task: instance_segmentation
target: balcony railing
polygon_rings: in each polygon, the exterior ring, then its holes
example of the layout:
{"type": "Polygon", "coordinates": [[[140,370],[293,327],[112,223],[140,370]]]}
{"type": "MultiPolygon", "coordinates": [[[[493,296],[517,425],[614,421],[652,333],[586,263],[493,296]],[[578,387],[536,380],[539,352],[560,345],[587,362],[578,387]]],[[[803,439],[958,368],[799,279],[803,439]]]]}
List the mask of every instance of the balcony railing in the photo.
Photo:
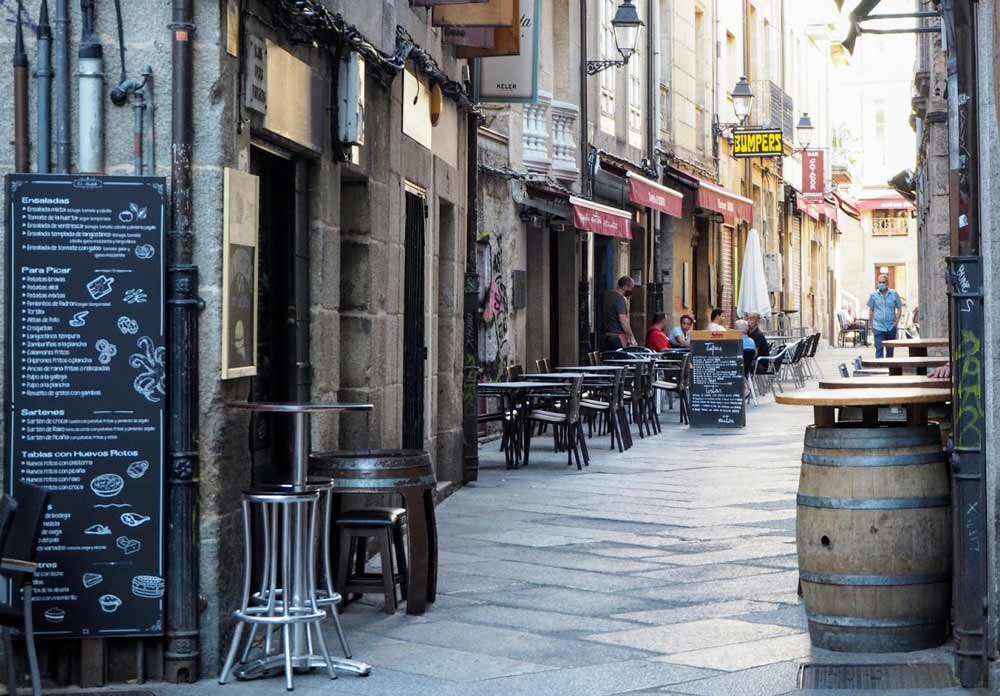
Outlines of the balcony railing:
{"type": "Polygon", "coordinates": [[[755,97],[753,109],[749,121],[750,126],[764,128],[781,128],[786,143],[794,143],[794,106],[792,98],[777,85],[770,81],[762,80],[752,82],[752,87],[755,97]]]}

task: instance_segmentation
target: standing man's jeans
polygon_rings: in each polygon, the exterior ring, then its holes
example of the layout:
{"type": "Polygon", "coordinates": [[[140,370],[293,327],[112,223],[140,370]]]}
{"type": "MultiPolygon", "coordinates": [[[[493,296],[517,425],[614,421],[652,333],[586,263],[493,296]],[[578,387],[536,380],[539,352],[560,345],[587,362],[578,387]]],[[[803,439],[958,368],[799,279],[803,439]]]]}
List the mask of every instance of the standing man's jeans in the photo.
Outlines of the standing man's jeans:
{"type": "Polygon", "coordinates": [[[876,358],[880,358],[887,357],[892,358],[894,354],[894,348],[883,346],[883,341],[888,340],[894,340],[897,338],[898,328],[895,327],[889,331],[881,331],[877,329],[873,330],[875,342],[876,354],[876,358]]]}

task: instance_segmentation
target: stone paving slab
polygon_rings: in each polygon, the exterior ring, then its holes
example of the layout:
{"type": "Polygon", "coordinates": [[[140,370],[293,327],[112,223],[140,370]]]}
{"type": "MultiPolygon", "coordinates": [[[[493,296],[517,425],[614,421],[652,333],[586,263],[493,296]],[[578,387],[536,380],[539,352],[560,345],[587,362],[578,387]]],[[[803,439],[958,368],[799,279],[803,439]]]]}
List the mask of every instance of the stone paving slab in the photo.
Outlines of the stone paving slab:
{"type": "Polygon", "coordinates": [[[712,618],[674,624],[654,626],[588,636],[590,640],[654,652],[669,654],[728,645],[795,633],[794,629],[776,625],[763,625],[723,618],[712,618]]]}

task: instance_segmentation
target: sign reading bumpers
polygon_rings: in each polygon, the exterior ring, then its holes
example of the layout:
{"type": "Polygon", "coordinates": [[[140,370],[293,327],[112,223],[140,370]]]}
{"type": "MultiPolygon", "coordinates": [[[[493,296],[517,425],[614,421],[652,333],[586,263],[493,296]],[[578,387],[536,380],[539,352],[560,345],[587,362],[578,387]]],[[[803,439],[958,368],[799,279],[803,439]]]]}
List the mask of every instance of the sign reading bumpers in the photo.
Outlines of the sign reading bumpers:
{"type": "Polygon", "coordinates": [[[763,129],[743,130],[737,129],[733,131],[732,156],[737,158],[760,157],[778,157],[783,155],[783,132],[779,129],[763,129]]]}

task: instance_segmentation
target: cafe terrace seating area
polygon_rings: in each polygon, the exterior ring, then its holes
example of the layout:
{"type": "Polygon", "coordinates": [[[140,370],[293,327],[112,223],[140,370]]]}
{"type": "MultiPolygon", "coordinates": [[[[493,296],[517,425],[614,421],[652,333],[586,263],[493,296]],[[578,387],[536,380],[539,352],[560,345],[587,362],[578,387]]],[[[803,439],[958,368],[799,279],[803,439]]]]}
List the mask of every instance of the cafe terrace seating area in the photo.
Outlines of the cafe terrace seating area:
{"type": "MultiPolygon", "coordinates": [[[[635,438],[653,437],[661,432],[663,418],[677,418],[682,425],[689,422],[689,391],[693,374],[689,348],[672,348],[658,353],[642,346],[587,354],[583,364],[558,366],[545,357],[531,366],[513,365],[506,368],[502,381],[483,381],[478,384],[480,436],[496,435],[508,470],[530,465],[532,450],[548,446],[565,455],[567,466],[582,470],[589,464],[590,447],[603,447],[623,453],[631,447],[635,438]]],[[[824,377],[816,357],[822,335],[802,328],[784,335],[767,335],[770,350],[767,356],[744,350],[744,400],[756,406],[767,395],[804,388],[807,383],[824,377]]]]}

